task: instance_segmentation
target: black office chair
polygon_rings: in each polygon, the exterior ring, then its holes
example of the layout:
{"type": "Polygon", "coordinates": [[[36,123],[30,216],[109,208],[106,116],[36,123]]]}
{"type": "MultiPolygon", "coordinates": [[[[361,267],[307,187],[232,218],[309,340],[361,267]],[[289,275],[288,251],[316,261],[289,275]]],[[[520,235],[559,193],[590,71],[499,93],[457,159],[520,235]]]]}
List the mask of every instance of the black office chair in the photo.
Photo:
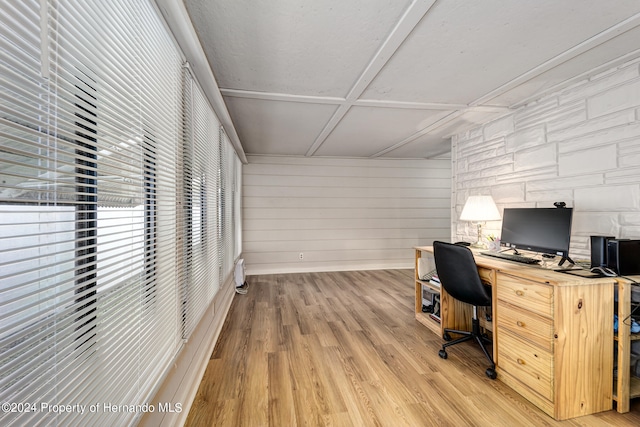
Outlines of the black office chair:
{"type": "Polygon", "coordinates": [[[443,338],[447,341],[439,352],[439,357],[447,359],[446,347],[458,344],[465,341],[474,340],[479,344],[491,365],[485,372],[490,379],[496,379],[495,365],[484,344],[491,343],[490,339],[481,333],[479,321],[477,315],[477,306],[491,306],[491,287],[486,285],[481,282],[472,252],[467,247],[438,241],[433,242],[436,270],[442,286],[453,298],[473,306],[472,332],[444,328],[443,338]],[[465,335],[463,337],[452,341],[450,333],[465,335]]]}

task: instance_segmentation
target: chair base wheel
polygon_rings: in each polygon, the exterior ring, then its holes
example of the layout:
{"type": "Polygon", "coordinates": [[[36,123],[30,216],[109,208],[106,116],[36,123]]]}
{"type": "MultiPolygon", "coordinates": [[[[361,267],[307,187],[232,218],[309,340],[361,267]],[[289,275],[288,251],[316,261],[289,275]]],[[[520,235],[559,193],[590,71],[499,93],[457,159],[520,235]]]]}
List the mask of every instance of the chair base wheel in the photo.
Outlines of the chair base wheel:
{"type": "Polygon", "coordinates": [[[497,378],[497,374],[494,368],[487,368],[487,370],[485,372],[488,378],[492,379],[496,379],[497,378]]]}
{"type": "Polygon", "coordinates": [[[451,335],[447,332],[446,331],[443,335],[443,339],[446,341],[451,341],[452,339],[451,335]]]}
{"type": "Polygon", "coordinates": [[[448,357],[446,350],[443,349],[439,351],[439,356],[443,359],[447,359],[447,355],[448,357]]]}

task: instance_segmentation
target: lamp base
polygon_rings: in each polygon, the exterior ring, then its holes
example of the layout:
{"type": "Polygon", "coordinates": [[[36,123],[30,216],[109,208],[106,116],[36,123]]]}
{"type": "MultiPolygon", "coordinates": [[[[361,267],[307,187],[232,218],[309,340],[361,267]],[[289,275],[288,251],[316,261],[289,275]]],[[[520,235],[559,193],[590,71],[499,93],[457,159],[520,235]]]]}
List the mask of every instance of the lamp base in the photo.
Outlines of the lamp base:
{"type": "Polygon", "coordinates": [[[482,231],[482,222],[478,222],[477,225],[477,236],[478,240],[470,245],[472,248],[479,249],[486,249],[489,247],[483,242],[482,231]]]}
{"type": "Polygon", "coordinates": [[[488,246],[482,242],[480,241],[473,243],[469,246],[472,248],[477,249],[488,249],[488,246]]]}

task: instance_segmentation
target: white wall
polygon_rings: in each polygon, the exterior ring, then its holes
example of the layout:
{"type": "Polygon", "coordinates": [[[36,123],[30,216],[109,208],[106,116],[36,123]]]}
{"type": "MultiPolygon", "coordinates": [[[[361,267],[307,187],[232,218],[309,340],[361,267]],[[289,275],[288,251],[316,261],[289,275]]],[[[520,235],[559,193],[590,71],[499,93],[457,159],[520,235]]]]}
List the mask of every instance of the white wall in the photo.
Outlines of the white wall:
{"type": "Polygon", "coordinates": [[[247,275],[280,272],[327,271],[390,268],[412,268],[414,263],[413,246],[430,244],[434,239],[448,239],[450,235],[451,160],[403,160],[312,158],[265,156],[249,156],[249,162],[243,169],[243,254],[247,267],[247,275]]]}
{"type": "MultiPolygon", "coordinates": [[[[601,74],[519,109],[513,114],[483,125],[454,137],[452,145],[453,188],[452,239],[475,239],[475,228],[457,220],[467,196],[473,194],[492,194],[499,207],[553,207],[553,201],[564,201],[575,208],[570,252],[573,258],[589,259],[589,235],[610,235],[622,238],[640,238],[640,68],[637,60],[601,74]]],[[[500,222],[487,223],[487,232],[500,233],[500,222]]]]}

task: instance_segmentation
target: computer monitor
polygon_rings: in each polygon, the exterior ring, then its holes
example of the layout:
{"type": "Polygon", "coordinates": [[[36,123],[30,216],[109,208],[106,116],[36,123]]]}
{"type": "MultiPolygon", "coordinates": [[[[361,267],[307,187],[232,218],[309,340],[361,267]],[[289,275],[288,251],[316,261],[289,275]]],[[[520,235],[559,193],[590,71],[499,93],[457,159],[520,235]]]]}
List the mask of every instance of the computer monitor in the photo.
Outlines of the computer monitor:
{"type": "Polygon", "coordinates": [[[562,256],[561,264],[567,259],[569,250],[573,208],[504,208],[501,235],[501,245],[515,250],[520,249],[562,256]]]}

